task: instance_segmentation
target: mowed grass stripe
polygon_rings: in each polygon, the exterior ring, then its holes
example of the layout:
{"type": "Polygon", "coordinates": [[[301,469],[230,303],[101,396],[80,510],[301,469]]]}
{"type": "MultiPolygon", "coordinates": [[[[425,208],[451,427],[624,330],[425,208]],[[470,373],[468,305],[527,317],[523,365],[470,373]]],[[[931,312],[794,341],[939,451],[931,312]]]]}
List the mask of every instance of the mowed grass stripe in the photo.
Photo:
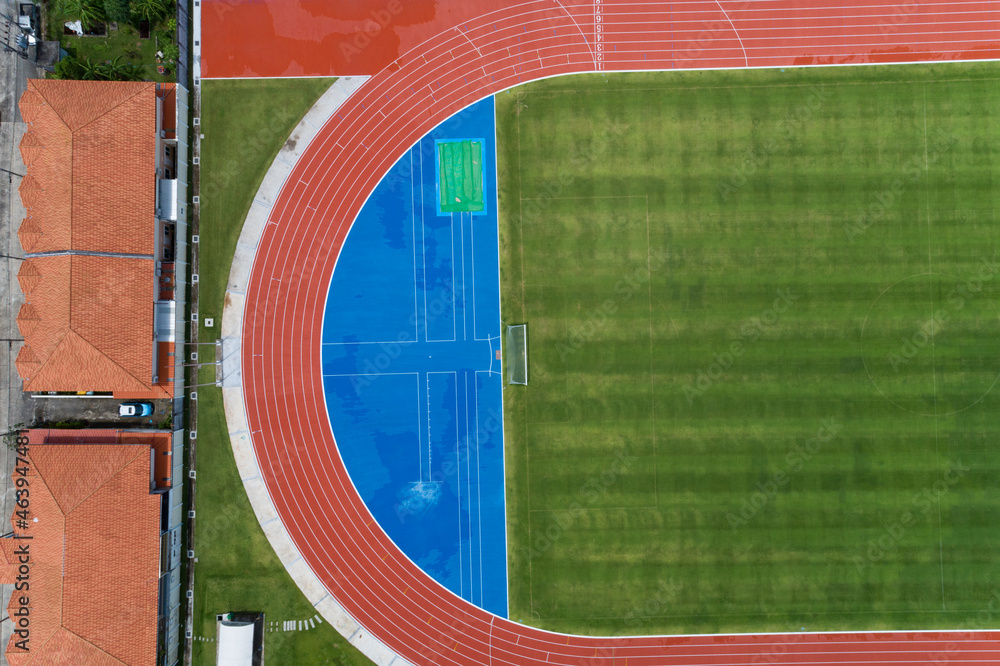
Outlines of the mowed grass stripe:
{"type": "Polygon", "coordinates": [[[556,630],[604,634],[737,631],[974,628],[997,576],[989,555],[997,546],[997,394],[1000,281],[996,253],[1000,130],[992,121],[1000,69],[990,64],[570,77],[531,84],[497,97],[504,319],[528,322],[531,384],[505,391],[511,618],[556,630]]]}

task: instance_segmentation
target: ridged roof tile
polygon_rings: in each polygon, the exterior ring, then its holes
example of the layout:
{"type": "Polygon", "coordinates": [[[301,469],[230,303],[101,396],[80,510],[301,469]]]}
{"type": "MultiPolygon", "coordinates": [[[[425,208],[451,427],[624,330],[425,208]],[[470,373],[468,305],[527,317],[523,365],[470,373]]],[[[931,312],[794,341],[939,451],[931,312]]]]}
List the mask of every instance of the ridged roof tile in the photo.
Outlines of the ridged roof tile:
{"type": "MultiPolygon", "coordinates": [[[[31,535],[31,651],[26,653],[16,648],[14,637],[5,649],[9,663],[18,665],[79,664],[155,664],[159,567],[159,496],[150,494],[150,444],[170,434],[160,433],[136,444],[117,443],[126,439],[120,431],[61,431],[29,430],[30,449],[31,515],[39,520],[19,529],[12,515],[16,533],[31,535]],[[75,443],[66,445],[45,443],[51,439],[75,443]],[[114,592],[103,593],[112,579],[114,592]]],[[[6,542],[0,552],[8,563],[12,550],[6,542]]],[[[0,579],[10,576],[8,565],[0,579]]],[[[19,606],[15,598],[8,612],[19,606]]]]}
{"type": "Polygon", "coordinates": [[[21,290],[25,295],[29,295],[40,280],[41,274],[37,266],[33,260],[28,259],[21,263],[18,273],[18,279],[21,290]]]}
{"type": "Polygon", "coordinates": [[[25,208],[30,209],[40,200],[43,190],[41,184],[33,175],[29,173],[23,177],[19,188],[19,192],[22,203],[25,208]]]}
{"type": "Polygon", "coordinates": [[[33,306],[29,303],[23,303],[20,308],[16,320],[21,336],[27,338],[32,333],[39,322],[39,318],[33,306]]]}
{"type": "Polygon", "coordinates": [[[30,80],[19,104],[29,128],[20,145],[28,169],[19,191],[29,215],[17,234],[26,253],[89,252],[144,255],[150,259],[80,255],[30,258],[18,273],[21,286],[39,319],[25,342],[41,365],[30,362],[19,364],[27,391],[107,391],[157,397],[170,394],[165,387],[153,385],[153,333],[155,273],[156,121],[157,86],[153,83],[30,80]]]}
{"type": "Polygon", "coordinates": [[[26,132],[23,136],[19,146],[22,159],[26,166],[30,166],[40,154],[43,148],[42,142],[35,132],[26,132]]]}
{"type": "Polygon", "coordinates": [[[18,230],[18,237],[21,245],[25,252],[31,252],[33,248],[41,237],[42,233],[41,226],[36,218],[30,217],[25,217],[18,230]]]}

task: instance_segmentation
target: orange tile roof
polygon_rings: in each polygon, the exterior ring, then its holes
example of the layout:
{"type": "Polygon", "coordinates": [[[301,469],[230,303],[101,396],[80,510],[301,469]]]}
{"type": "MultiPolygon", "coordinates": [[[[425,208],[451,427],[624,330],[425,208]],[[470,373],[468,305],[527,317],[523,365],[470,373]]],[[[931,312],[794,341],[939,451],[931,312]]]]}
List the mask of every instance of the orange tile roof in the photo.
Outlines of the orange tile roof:
{"type": "MultiPolygon", "coordinates": [[[[32,539],[0,539],[0,552],[3,556],[0,582],[12,582],[16,569],[15,547],[30,542],[30,639],[27,653],[15,645],[20,638],[15,633],[5,651],[12,666],[51,664],[155,664],[160,564],[159,496],[150,494],[150,446],[170,433],[123,433],[119,431],[63,431],[29,430],[30,518],[27,529],[17,524],[16,512],[12,518],[15,533],[32,539]]],[[[13,622],[20,603],[16,593],[7,608],[13,622]]]]}
{"type": "Polygon", "coordinates": [[[153,324],[156,287],[152,261],[144,259],[81,255],[59,255],[28,258],[23,264],[19,275],[26,302],[18,318],[19,327],[25,335],[25,349],[30,349],[37,366],[21,372],[25,391],[124,391],[149,394],[153,389],[153,324]]]}
{"type": "Polygon", "coordinates": [[[158,91],[155,83],[30,80],[18,104],[28,127],[19,147],[27,168],[19,192],[28,213],[17,233],[25,253],[67,253],[56,256],[30,257],[22,266],[17,278],[32,310],[17,319],[26,343],[16,362],[26,391],[99,391],[145,398],[168,397],[173,393],[168,383],[153,384],[153,333],[154,303],[158,296],[155,282],[156,110],[158,91]],[[150,259],[72,254],[82,252],[145,255],[150,259]]]}
{"type": "Polygon", "coordinates": [[[20,150],[30,158],[21,197],[31,217],[40,217],[43,233],[33,252],[71,250],[152,254],[154,247],[155,215],[156,83],[30,80],[19,106],[29,126],[20,150]]]}

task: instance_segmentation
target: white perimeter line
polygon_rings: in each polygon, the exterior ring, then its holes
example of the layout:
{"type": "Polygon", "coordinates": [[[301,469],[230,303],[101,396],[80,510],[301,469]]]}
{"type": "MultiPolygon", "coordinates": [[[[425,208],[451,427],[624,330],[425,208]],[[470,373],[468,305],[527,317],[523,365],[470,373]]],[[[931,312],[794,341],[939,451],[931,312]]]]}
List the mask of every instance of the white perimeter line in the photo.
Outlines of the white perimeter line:
{"type": "Polygon", "coordinates": [[[474,323],[473,330],[474,341],[482,341],[477,335],[476,318],[476,306],[475,269],[475,244],[474,235],[475,223],[470,224],[470,241],[472,249],[471,256],[472,291],[473,295],[473,321],[474,323]]]}
{"type": "MultiPolygon", "coordinates": [[[[459,213],[459,222],[461,238],[461,258],[463,282],[462,290],[463,308],[463,340],[467,340],[467,321],[468,299],[466,287],[465,254],[464,237],[464,222],[462,213],[459,213]]],[[[471,222],[471,214],[470,219],[471,222]]]]}
{"type": "Polygon", "coordinates": [[[467,34],[462,31],[458,26],[455,26],[455,30],[456,30],[464,36],[477,52],[481,56],[479,57],[484,57],[482,53],[478,47],[474,44],[467,34]]]}
{"type": "MultiPolygon", "coordinates": [[[[419,315],[417,293],[416,248],[415,220],[416,216],[416,202],[414,188],[414,178],[413,147],[409,150],[410,164],[411,194],[411,234],[413,246],[413,269],[414,291],[414,341],[419,341],[419,315]]],[[[417,150],[419,150],[419,141],[417,145],[417,150]]],[[[422,214],[422,205],[421,207],[421,216],[422,214]]]]}
{"type": "Polygon", "coordinates": [[[426,413],[428,438],[427,442],[428,454],[428,478],[432,480],[433,476],[431,470],[432,461],[431,454],[431,444],[432,440],[431,436],[430,405],[430,372],[428,372],[425,381],[425,388],[427,408],[427,415],[426,413]]]}
{"type": "MultiPolygon", "coordinates": [[[[506,470],[504,409],[502,337],[503,335],[500,263],[499,220],[498,148],[496,137],[496,108],[495,103],[496,93],[490,96],[494,114],[493,140],[494,150],[494,174],[497,178],[494,199],[496,214],[497,254],[496,252],[498,286],[497,292],[498,340],[498,347],[501,351],[501,361],[499,373],[501,408],[499,422],[501,438],[501,459],[503,474],[502,483],[504,518],[504,581],[504,617],[509,618],[509,596],[508,592],[509,578],[509,559],[506,555],[509,541],[508,536],[508,522],[506,498],[506,470]]],[[[491,364],[490,377],[492,374],[492,347],[491,343],[491,364]]],[[[492,634],[492,620],[491,622],[491,636],[492,634]]],[[[492,651],[492,640],[490,650],[492,651]]]]}
{"type": "MultiPolygon", "coordinates": [[[[461,521],[461,504],[460,453],[460,446],[457,421],[458,417],[457,384],[457,374],[454,372],[450,373],[455,376],[455,410],[454,414],[456,429],[455,435],[456,441],[456,466],[457,482],[456,482],[458,521],[458,548],[460,559],[460,597],[464,598],[464,567],[463,550],[461,542],[461,534],[462,530],[461,521]]],[[[470,592],[471,590],[471,579],[470,581],[470,592]]]]}
{"type": "Polygon", "coordinates": [[[566,14],[576,26],[582,37],[587,47],[591,54],[595,69],[597,66],[596,56],[585,33],[582,30],[576,20],[559,0],[554,0],[566,14]]]}
{"type": "MultiPolygon", "coordinates": [[[[423,321],[425,342],[429,341],[427,336],[428,332],[427,313],[427,282],[426,259],[426,251],[425,244],[426,230],[424,222],[424,192],[423,169],[422,150],[418,149],[420,169],[420,189],[421,195],[420,199],[421,231],[421,245],[424,289],[423,287],[424,313],[423,321]]],[[[418,317],[417,330],[419,340],[419,328],[420,322],[418,317]]],[[[417,146],[420,146],[422,140],[417,142],[417,146]]],[[[428,440],[428,451],[430,448],[430,440],[428,440]]],[[[411,174],[411,189],[412,187],[412,172],[411,174]]]]}
{"type": "Polygon", "coordinates": [[[733,23],[725,9],[722,6],[720,1],[716,0],[716,3],[727,19],[735,33],[738,39],[744,54],[745,61],[745,65],[749,68],[748,56],[739,33],[736,29],[733,23]]]}
{"type": "MultiPolygon", "coordinates": [[[[415,373],[417,374],[416,382],[417,400],[416,406],[417,418],[418,457],[418,463],[419,471],[418,482],[422,483],[424,479],[423,474],[423,450],[422,452],[421,433],[422,429],[420,421],[421,399],[421,388],[419,382],[419,373],[415,373]]],[[[428,481],[430,481],[430,471],[428,468],[428,481]]]]}
{"type": "MultiPolygon", "coordinates": [[[[454,235],[454,212],[450,216],[450,223],[451,227],[450,231],[451,249],[452,276],[451,287],[451,297],[453,325],[453,336],[452,341],[457,341],[457,320],[455,280],[456,273],[455,268],[454,235]]],[[[457,378],[456,380],[456,392],[457,390],[457,378]]],[[[434,156],[437,160],[437,155],[434,156]]],[[[464,272],[464,263],[463,270],[464,272]]]]}
{"type": "MultiPolygon", "coordinates": [[[[464,397],[466,412],[466,437],[464,438],[466,451],[467,473],[467,494],[469,505],[468,510],[469,548],[470,576],[470,601],[474,603],[473,584],[474,577],[473,564],[473,546],[471,516],[472,512],[471,469],[470,461],[471,455],[469,444],[470,439],[469,434],[469,429],[470,423],[469,416],[468,373],[463,373],[465,386],[464,397]]],[[[480,588],[480,606],[482,603],[482,591],[480,588]]]]}
{"type": "Polygon", "coordinates": [[[479,414],[478,391],[478,373],[474,375],[474,380],[473,384],[476,428],[475,432],[476,440],[477,468],[477,477],[479,482],[477,485],[477,491],[479,534],[479,552],[480,574],[480,606],[484,606],[482,551],[483,551],[482,540],[483,527],[481,513],[481,504],[482,468],[479,445],[479,414]]]}

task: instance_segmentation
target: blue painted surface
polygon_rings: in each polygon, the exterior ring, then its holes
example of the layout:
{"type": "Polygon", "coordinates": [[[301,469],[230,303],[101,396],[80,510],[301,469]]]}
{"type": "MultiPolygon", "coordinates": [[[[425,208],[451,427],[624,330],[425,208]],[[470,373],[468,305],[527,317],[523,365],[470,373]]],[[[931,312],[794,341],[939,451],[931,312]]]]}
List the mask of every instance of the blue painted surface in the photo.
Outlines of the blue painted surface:
{"type": "Polygon", "coordinates": [[[436,140],[476,136],[484,139],[484,184],[487,201],[496,202],[494,103],[491,96],[445,121],[398,161],[366,203],[348,237],[333,277],[326,306],[323,337],[323,373],[327,405],[339,449],[356,488],[381,526],[410,559],[453,592],[495,614],[507,617],[507,581],[502,418],[502,374],[496,354],[500,347],[497,206],[487,206],[487,214],[437,215],[436,140]]]}

